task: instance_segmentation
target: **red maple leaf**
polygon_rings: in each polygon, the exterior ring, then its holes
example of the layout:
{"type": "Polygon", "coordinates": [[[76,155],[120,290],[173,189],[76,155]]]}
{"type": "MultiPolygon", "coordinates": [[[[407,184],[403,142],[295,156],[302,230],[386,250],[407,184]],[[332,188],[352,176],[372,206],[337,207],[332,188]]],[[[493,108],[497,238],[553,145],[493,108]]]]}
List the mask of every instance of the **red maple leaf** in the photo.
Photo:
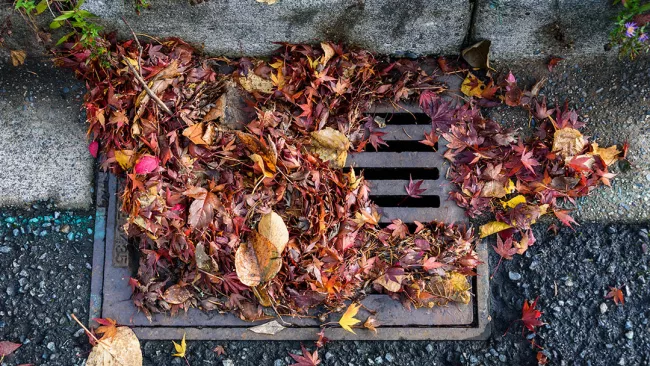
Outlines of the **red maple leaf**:
{"type": "Polygon", "coordinates": [[[538,351],[536,358],[538,363],[538,365],[546,365],[548,362],[548,358],[542,351],[538,351]]]}
{"type": "Polygon", "coordinates": [[[422,180],[418,180],[420,181],[415,182],[412,180],[412,176],[410,176],[410,180],[409,184],[405,186],[405,189],[409,197],[416,198],[421,198],[420,194],[424,193],[427,189],[425,188],[421,188],[421,185],[425,182],[422,180]]]}
{"type": "Polygon", "coordinates": [[[288,354],[297,362],[291,366],[313,366],[320,365],[321,361],[318,356],[318,352],[316,349],[313,353],[309,353],[301,343],[302,355],[288,354]]]}
{"type": "Polygon", "coordinates": [[[557,66],[558,63],[564,59],[560,57],[558,57],[552,56],[549,60],[547,64],[547,65],[549,72],[552,72],[554,67],[557,66]]]}
{"type": "Polygon", "coordinates": [[[404,239],[409,232],[409,230],[407,226],[399,219],[394,219],[391,224],[387,226],[387,229],[391,231],[391,236],[394,237],[400,237],[400,239],[404,239]]]}
{"type": "Polygon", "coordinates": [[[439,138],[435,133],[433,130],[432,132],[428,134],[425,132],[424,134],[425,138],[424,140],[420,140],[419,142],[425,145],[433,147],[435,149],[437,143],[439,139],[439,138]]]}
{"type": "Polygon", "coordinates": [[[388,146],[388,145],[382,138],[382,136],[386,134],[385,132],[377,131],[371,131],[369,135],[368,139],[370,143],[374,148],[377,152],[379,145],[383,145],[388,146]]]}
{"type": "Polygon", "coordinates": [[[554,210],[554,213],[557,218],[565,225],[573,229],[571,225],[571,223],[578,225],[576,221],[568,214],[571,210],[563,210],[557,209],[559,210],[554,210]]]}
{"type": "Polygon", "coordinates": [[[505,243],[501,240],[501,236],[497,235],[497,247],[493,246],[494,250],[498,254],[503,258],[508,259],[506,260],[511,260],[513,255],[517,253],[518,249],[513,246],[513,240],[512,236],[506,239],[505,243]]]}
{"type": "Polygon", "coordinates": [[[624,306],[624,296],[622,290],[618,288],[614,287],[610,287],[610,291],[609,292],[605,297],[606,298],[611,298],[614,302],[614,303],[618,305],[619,303],[624,306]]]}
{"type": "Polygon", "coordinates": [[[546,324],[539,320],[542,314],[542,312],[536,309],[538,298],[537,298],[531,303],[527,300],[525,300],[522,310],[522,316],[520,320],[522,321],[524,325],[529,331],[534,332],[536,327],[546,324]]]}
{"type": "Polygon", "coordinates": [[[533,151],[526,152],[526,149],[524,148],[522,155],[520,160],[525,167],[534,174],[535,174],[535,172],[532,166],[536,166],[540,165],[538,161],[536,159],[532,158],[533,154],[533,151]]]}

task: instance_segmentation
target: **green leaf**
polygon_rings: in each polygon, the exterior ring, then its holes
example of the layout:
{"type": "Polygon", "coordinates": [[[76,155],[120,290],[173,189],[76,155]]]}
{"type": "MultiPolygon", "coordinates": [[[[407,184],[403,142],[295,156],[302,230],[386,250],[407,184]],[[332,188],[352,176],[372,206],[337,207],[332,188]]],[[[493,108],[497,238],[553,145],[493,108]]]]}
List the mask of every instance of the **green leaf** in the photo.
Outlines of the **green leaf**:
{"type": "Polygon", "coordinates": [[[79,15],[84,18],[97,18],[98,16],[88,11],[84,10],[79,10],[77,11],[78,15],[79,15]]]}
{"type": "Polygon", "coordinates": [[[36,7],[36,13],[37,15],[43,13],[48,7],[48,0],[42,0],[36,7]]]}
{"type": "Polygon", "coordinates": [[[63,36],[57,41],[56,46],[58,46],[68,40],[71,36],[75,34],[75,32],[73,31],[63,36]]]}
{"type": "Polygon", "coordinates": [[[49,28],[52,29],[57,29],[61,27],[61,22],[57,21],[53,21],[49,24],[49,28]]]}
{"type": "Polygon", "coordinates": [[[53,19],[53,23],[55,21],[59,22],[70,18],[75,14],[73,11],[63,11],[62,14],[57,17],[53,19]]]}

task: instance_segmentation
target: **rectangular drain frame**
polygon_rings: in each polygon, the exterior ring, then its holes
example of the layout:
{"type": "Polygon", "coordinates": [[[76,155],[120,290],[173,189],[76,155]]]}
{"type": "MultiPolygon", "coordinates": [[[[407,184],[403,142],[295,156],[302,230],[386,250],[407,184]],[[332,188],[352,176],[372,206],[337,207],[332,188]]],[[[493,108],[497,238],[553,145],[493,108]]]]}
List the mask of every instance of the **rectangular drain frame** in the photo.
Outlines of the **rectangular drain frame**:
{"type": "MultiPolygon", "coordinates": [[[[140,339],[158,340],[181,339],[185,333],[189,340],[316,340],[321,329],[317,320],[285,317],[284,320],[298,326],[289,327],[274,335],[257,334],[247,329],[269,321],[246,322],[231,314],[204,312],[195,308],[172,317],[166,314],[154,314],[152,323],[142,313],[138,312],[130,298],[131,292],[128,282],[131,272],[129,265],[128,240],[121,230],[118,202],[118,180],[114,175],[100,172],[97,176],[97,203],[89,318],[89,323],[93,324],[92,318],[113,318],[120,324],[130,326],[140,339]]],[[[480,241],[476,249],[481,263],[477,269],[478,276],[472,277],[472,297],[469,304],[453,304],[426,309],[407,309],[399,302],[381,294],[369,295],[362,302],[367,308],[377,310],[376,317],[381,325],[375,333],[365,329],[356,329],[357,335],[338,327],[326,329],[326,336],[333,340],[486,340],[490,335],[488,260],[486,243],[480,241]]],[[[437,180],[425,181],[426,194],[440,196],[440,208],[419,207],[415,208],[401,207],[383,208],[382,223],[388,223],[394,218],[401,218],[404,222],[442,220],[449,222],[465,222],[466,218],[460,208],[446,198],[451,183],[443,179],[443,151],[422,153],[408,152],[395,153],[365,152],[351,155],[347,164],[365,165],[359,168],[386,167],[387,157],[392,165],[412,159],[420,160],[426,155],[427,167],[438,167],[440,173],[437,180]],[[370,155],[380,156],[376,159],[370,155]]],[[[412,139],[422,138],[423,125],[389,125],[381,131],[389,133],[383,136],[386,140],[403,138],[400,133],[412,139]]],[[[389,184],[378,190],[384,195],[399,195],[404,188],[403,180],[386,180],[389,184]]],[[[357,317],[363,321],[368,314],[363,309],[357,317]]],[[[332,314],[328,321],[336,322],[341,314],[332,314]]],[[[377,184],[369,181],[371,188],[377,184]]],[[[422,111],[412,110],[416,114],[422,111]]]]}

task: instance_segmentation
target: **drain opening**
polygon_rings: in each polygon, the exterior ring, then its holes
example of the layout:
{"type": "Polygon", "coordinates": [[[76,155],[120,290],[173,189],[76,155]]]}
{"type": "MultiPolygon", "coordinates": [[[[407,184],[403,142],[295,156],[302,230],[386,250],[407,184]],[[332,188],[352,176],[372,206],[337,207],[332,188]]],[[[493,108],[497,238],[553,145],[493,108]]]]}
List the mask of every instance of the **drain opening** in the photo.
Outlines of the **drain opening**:
{"type": "Polygon", "coordinates": [[[363,174],[366,180],[406,180],[406,185],[411,177],[415,180],[435,180],[439,179],[439,172],[438,168],[362,168],[354,168],[355,174],[359,175],[363,170],[363,174]]]}

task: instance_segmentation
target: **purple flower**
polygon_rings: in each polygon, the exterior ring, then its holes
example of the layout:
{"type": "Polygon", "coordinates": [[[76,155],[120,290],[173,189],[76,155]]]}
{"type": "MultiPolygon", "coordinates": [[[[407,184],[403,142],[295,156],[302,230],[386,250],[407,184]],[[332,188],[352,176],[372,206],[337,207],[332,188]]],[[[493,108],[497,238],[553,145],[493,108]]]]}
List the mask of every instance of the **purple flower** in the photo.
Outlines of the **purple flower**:
{"type": "Polygon", "coordinates": [[[627,22],[629,23],[625,23],[626,35],[626,36],[630,38],[633,37],[635,32],[637,28],[637,26],[635,22],[627,22]]]}
{"type": "Polygon", "coordinates": [[[646,33],[643,33],[639,36],[638,41],[640,42],[644,42],[648,41],[649,37],[648,36],[646,33]]]}

